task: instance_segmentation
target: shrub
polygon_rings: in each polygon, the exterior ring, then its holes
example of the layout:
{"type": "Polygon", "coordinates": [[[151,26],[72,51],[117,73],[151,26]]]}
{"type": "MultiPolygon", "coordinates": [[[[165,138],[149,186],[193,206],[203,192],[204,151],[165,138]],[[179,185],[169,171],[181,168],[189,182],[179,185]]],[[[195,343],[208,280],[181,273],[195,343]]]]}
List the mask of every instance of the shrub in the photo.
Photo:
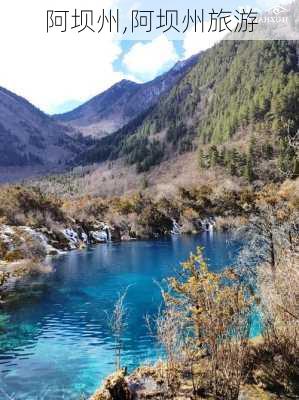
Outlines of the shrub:
{"type": "Polygon", "coordinates": [[[197,253],[190,256],[189,260],[182,264],[181,279],[171,278],[169,281],[171,293],[164,295],[168,303],[176,306],[181,320],[185,321],[186,325],[185,330],[189,331],[188,338],[197,349],[198,354],[206,354],[209,361],[206,368],[205,374],[211,390],[216,399],[238,399],[241,384],[245,376],[245,365],[248,354],[248,344],[250,313],[253,302],[253,298],[245,285],[241,281],[238,275],[231,269],[217,274],[209,271],[208,267],[204,260],[200,248],[197,253]]]}
{"type": "Polygon", "coordinates": [[[271,360],[276,360],[269,369],[267,364],[263,369],[264,375],[264,379],[267,385],[279,390],[289,393],[299,393],[299,268],[299,254],[297,250],[299,241],[298,238],[292,242],[292,248],[284,248],[284,257],[280,262],[276,263],[275,276],[269,266],[263,265],[260,267],[258,276],[259,280],[259,288],[261,299],[261,306],[264,324],[264,346],[263,351],[267,353],[271,360]]]}
{"type": "Polygon", "coordinates": [[[157,234],[162,235],[170,232],[173,226],[172,219],[159,210],[156,205],[150,204],[144,207],[142,214],[141,214],[138,219],[139,224],[147,231],[150,236],[157,234]]]}
{"type": "Polygon", "coordinates": [[[39,189],[22,186],[8,186],[0,189],[0,217],[3,223],[14,225],[21,225],[40,226],[45,225],[49,219],[55,221],[64,221],[64,216],[61,207],[61,202],[57,198],[48,196],[42,193],[39,189]]]}

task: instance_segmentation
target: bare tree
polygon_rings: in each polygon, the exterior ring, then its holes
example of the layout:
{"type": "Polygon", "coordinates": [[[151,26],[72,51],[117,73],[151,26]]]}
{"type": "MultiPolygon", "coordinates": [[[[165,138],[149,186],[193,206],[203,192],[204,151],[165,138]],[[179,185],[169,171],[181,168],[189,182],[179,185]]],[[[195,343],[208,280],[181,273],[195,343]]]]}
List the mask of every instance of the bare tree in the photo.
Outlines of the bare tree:
{"type": "Polygon", "coordinates": [[[183,334],[183,328],[184,324],[181,316],[174,307],[170,307],[168,306],[158,317],[156,321],[157,327],[157,336],[159,343],[161,343],[165,350],[166,354],[166,374],[167,384],[171,397],[174,396],[180,385],[180,366],[182,363],[183,347],[184,343],[183,334]]]}
{"type": "Polygon", "coordinates": [[[285,145],[289,155],[287,158],[286,162],[283,162],[282,165],[278,165],[278,167],[281,177],[286,178],[291,178],[298,177],[298,167],[297,167],[299,160],[299,129],[295,134],[291,134],[289,127],[287,133],[287,134],[284,140],[285,145]]]}
{"type": "Polygon", "coordinates": [[[261,192],[255,206],[255,214],[251,216],[245,238],[246,243],[240,259],[240,274],[251,282],[259,301],[259,310],[263,325],[264,348],[266,356],[271,354],[271,369],[266,362],[264,372],[268,383],[282,387],[291,392],[293,383],[299,380],[299,295],[298,291],[299,285],[299,216],[296,202],[290,200],[289,194],[293,187],[279,191],[273,186],[261,192]],[[275,358],[275,363],[272,363],[272,358],[275,358]]]}
{"type": "MultiPolygon", "coordinates": [[[[147,326],[151,334],[162,347],[165,358],[165,362],[160,370],[161,378],[161,389],[164,385],[165,394],[168,398],[172,398],[176,395],[181,383],[181,371],[186,359],[185,354],[185,323],[183,315],[171,304],[165,301],[164,308],[159,310],[158,315],[152,319],[148,315],[145,317],[147,326]]],[[[164,291],[161,288],[163,296],[164,291]]]]}
{"type": "Polygon", "coordinates": [[[261,301],[261,309],[264,326],[263,334],[264,338],[265,349],[267,353],[272,355],[275,360],[271,369],[266,366],[264,371],[267,381],[274,385],[278,385],[288,392],[298,392],[299,372],[299,264],[299,234],[297,238],[293,237],[292,248],[288,249],[284,249],[284,258],[281,258],[277,265],[275,279],[272,279],[267,266],[261,265],[258,270],[258,285],[261,301]]]}
{"type": "Polygon", "coordinates": [[[111,316],[107,315],[108,320],[108,324],[110,328],[113,333],[115,341],[115,364],[116,370],[121,370],[121,354],[123,346],[123,337],[124,331],[127,325],[127,319],[126,321],[127,313],[127,309],[125,305],[125,300],[129,287],[129,285],[123,293],[119,293],[117,301],[115,303],[113,311],[111,316]]]}
{"type": "Polygon", "coordinates": [[[184,348],[183,353],[185,357],[185,366],[189,371],[191,379],[192,385],[192,399],[197,399],[199,393],[202,388],[203,384],[203,378],[201,370],[199,366],[200,359],[202,358],[202,354],[196,343],[193,338],[191,333],[188,333],[185,338],[184,348]]]}
{"type": "Polygon", "coordinates": [[[299,225],[299,213],[286,201],[278,195],[277,189],[270,188],[268,191],[261,193],[255,207],[255,211],[251,216],[248,224],[237,232],[237,236],[241,237],[244,244],[243,248],[239,255],[238,264],[240,274],[253,286],[255,286],[257,275],[256,265],[262,265],[270,269],[271,272],[270,277],[275,280],[277,266],[285,257],[287,251],[290,258],[295,254],[291,251],[294,247],[299,225]]]}

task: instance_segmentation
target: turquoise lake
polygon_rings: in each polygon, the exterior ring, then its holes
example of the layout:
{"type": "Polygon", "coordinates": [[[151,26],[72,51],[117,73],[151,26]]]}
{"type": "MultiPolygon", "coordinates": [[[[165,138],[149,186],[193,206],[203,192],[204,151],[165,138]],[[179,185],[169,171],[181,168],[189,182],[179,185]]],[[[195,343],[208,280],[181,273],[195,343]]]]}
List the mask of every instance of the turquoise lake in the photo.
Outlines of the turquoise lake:
{"type": "Polygon", "coordinates": [[[145,314],[156,315],[161,302],[160,290],[156,282],[174,274],[175,269],[198,246],[203,246],[205,255],[212,269],[216,271],[234,263],[238,250],[238,245],[231,242],[228,235],[217,233],[204,233],[196,236],[176,236],[166,239],[151,241],[128,242],[95,246],[82,251],[73,251],[54,260],[54,272],[50,274],[45,282],[38,282],[30,291],[30,295],[18,303],[8,306],[3,310],[5,321],[1,323],[0,342],[0,399],[29,400],[79,400],[81,395],[88,396],[98,387],[104,377],[114,370],[114,361],[113,338],[107,323],[107,313],[111,314],[115,300],[120,292],[130,285],[127,296],[128,323],[124,337],[124,346],[122,364],[131,370],[143,362],[153,360],[161,356],[160,351],[149,334],[144,319],[145,314]]]}

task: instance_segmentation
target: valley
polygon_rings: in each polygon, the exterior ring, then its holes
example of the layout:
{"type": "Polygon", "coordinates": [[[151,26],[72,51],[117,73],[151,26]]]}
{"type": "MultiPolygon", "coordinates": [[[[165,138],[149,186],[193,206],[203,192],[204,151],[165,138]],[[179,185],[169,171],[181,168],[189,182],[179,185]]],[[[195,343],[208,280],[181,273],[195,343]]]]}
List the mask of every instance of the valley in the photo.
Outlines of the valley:
{"type": "Polygon", "coordinates": [[[139,83],[124,79],[71,111],[58,115],[48,115],[7,89],[0,88],[0,294],[1,298],[0,339],[0,388],[17,399],[35,400],[41,398],[52,400],[88,398],[94,391],[96,400],[171,399],[195,399],[248,400],[248,392],[260,393],[260,399],[297,398],[299,370],[298,323],[299,205],[299,41],[233,41],[227,40],[183,61],[149,82],[139,83]],[[126,292],[132,313],[126,312],[126,292]],[[147,328],[140,325],[148,312],[147,328]],[[256,346],[250,339],[261,335],[256,346]],[[133,372],[142,363],[141,369],[133,372]]]}

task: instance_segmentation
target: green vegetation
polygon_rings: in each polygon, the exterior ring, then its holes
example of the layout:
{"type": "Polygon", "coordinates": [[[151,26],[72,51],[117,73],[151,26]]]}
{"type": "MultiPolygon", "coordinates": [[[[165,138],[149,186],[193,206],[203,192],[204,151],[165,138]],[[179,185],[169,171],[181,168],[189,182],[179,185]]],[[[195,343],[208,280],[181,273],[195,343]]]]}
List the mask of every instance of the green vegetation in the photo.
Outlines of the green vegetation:
{"type": "MultiPolygon", "coordinates": [[[[298,42],[276,41],[225,41],[204,52],[195,66],[171,91],[167,96],[161,99],[157,106],[115,134],[101,140],[99,144],[84,156],[84,161],[95,162],[123,157],[131,164],[136,164],[138,172],[146,171],[174,153],[181,153],[192,150],[199,144],[222,144],[232,140],[237,132],[242,132],[247,135],[255,131],[260,141],[274,138],[272,154],[282,153],[283,165],[288,156],[282,148],[285,141],[294,137],[299,129],[299,101],[298,42]],[[161,133],[166,133],[158,138],[154,136],[161,133]]],[[[252,161],[249,155],[243,155],[243,173],[250,181],[254,179],[252,161]]],[[[239,165],[238,154],[229,154],[231,172],[235,172],[239,165]]],[[[218,164],[217,154],[214,154],[210,164],[218,164]]],[[[298,163],[291,154],[287,162],[298,163]]],[[[219,162],[223,162],[221,156],[219,162]]]]}
{"type": "Polygon", "coordinates": [[[250,140],[249,144],[243,143],[248,149],[245,151],[240,150],[238,146],[230,144],[229,148],[224,145],[214,145],[208,146],[206,152],[201,148],[198,154],[199,168],[206,169],[220,167],[224,168],[231,176],[244,177],[250,183],[258,179],[265,181],[271,182],[280,180],[286,177],[293,178],[298,177],[298,151],[286,138],[274,139],[271,143],[268,139],[257,141],[253,135],[250,140]],[[267,174],[267,165],[271,166],[271,174],[267,174]]]}
{"type": "Polygon", "coordinates": [[[278,134],[295,134],[299,128],[298,111],[299,80],[297,61],[298,42],[273,41],[269,42],[258,41],[230,42],[223,42],[204,53],[198,63],[192,70],[161,104],[153,116],[149,116],[151,128],[159,119],[159,128],[164,128],[173,125],[178,127],[192,117],[192,126],[196,128],[199,134],[200,141],[204,143],[212,141],[217,143],[229,140],[239,128],[256,125],[267,128],[278,134]]]}
{"type": "MultiPolygon", "coordinates": [[[[126,194],[120,197],[106,198],[82,193],[74,178],[88,178],[94,167],[81,167],[65,175],[49,177],[46,183],[53,186],[55,195],[49,195],[42,182],[33,185],[13,185],[0,187],[0,260],[5,266],[27,260],[26,268],[31,271],[45,259],[46,252],[37,233],[48,235],[57,247],[67,248],[67,241],[62,232],[67,227],[84,234],[101,229],[104,222],[110,226],[113,240],[148,238],[171,234],[174,219],[185,234],[202,230],[202,219],[214,217],[217,228],[245,227],[248,247],[243,253],[237,269],[215,274],[209,270],[200,250],[182,265],[179,276],[168,280],[168,291],[163,292],[165,304],[156,322],[156,335],[166,353],[165,362],[153,372],[161,399],[189,396],[192,400],[206,395],[214,399],[237,400],[245,385],[263,386],[267,391],[293,397],[299,394],[298,299],[298,275],[299,149],[299,105],[298,42],[284,41],[225,41],[203,53],[195,66],[158,104],[117,132],[98,141],[75,162],[85,164],[122,159],[129,165],[136,165],[136,173],[144,173],[168,158],[170,167],[174,156],[198,149],[198,169],[225,172],[230,179],[178,187],[174,193],[154,193],[149,190],[149,175],[143,174],[141,192],[126,194]],[[249,339],[250,318],[253,309],[258,309],[264,324],[263,338],[259,345],[252,346],[249,339]],[[63,195],[55,192],[56,185],[66,186],[63,195]]],[[[119,302],[113,327],[120,350],[123,319],[123,297],[119,302]]],[[[33,134],[29,142],[42,150],[44,144],[33,134]]],[[[116,385],[128,385],[124,375],[119,373],[116,385]]],[[[7,275],[0,271],[0,287],[7,281],[7,275]]],[[[122,396],[131,397],[127,386],[122,396]]],[[[113,400],[111,381],[107,388],[113,400]]]]}

